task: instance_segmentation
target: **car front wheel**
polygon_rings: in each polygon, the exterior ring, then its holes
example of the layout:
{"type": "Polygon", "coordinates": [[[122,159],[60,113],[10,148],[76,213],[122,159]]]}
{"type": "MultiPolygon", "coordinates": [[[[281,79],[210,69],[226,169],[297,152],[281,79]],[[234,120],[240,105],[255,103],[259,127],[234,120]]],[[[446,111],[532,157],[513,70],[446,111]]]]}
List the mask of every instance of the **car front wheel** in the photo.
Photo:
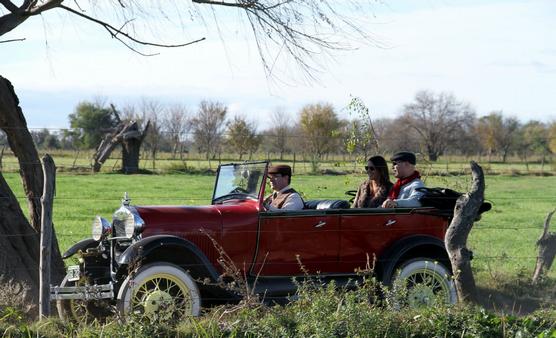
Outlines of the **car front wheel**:
{"type": "MultiPolygon", "coordinates": [[[[77,323],[89,323],[95,320],[103,321],[114,314],[113,308],[108,300],[94,300],[72,299],[65,299],[63,300],[57,300],[56,303],[57,309],[59,316],[62,320],[77,323]]],[[[83,279],[76,282],[72,282],[68,281],[68,275],[63,280],[60,286],[63,287],[82,286],[87,284],[83,279]]]]}
{"type": "Polygon", "coordinates": [[[452,276],[448,269],[442,263],[425,258],[417,258],[404,263],[399,267],[395,276],[393,284],[397,294],[398,301],[410,307],[415,308],[426,306],[432,306],[439,303],[450,304],[455,304],[457,301],[457,295],[452,276]]]}
{"type": "Polygon", "coordinates": [[[198,316],[200,313],[200,294],[197,285],[190,275],[178,266],[167,263],[152,263],[139,268],[136,273],[128,276],[123,283],[118,294],[118,309],[122,315],[137,315],[166,320],[176,320],[188,316],[198,316]]]}

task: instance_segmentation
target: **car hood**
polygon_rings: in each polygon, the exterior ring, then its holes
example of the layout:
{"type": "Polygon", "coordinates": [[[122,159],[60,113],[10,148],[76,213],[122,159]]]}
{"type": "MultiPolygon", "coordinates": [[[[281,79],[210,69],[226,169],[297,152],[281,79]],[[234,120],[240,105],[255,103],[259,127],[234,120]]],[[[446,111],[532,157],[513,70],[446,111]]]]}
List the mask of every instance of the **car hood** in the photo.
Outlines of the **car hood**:
{"type": "Polygon", "coordinates": [[[221,212],[214,206],[135,206],[135,208],[142,219],[144,220],[145,224],[142,234],[144,236],[149,236],[157,234],[173,234],[178,235],[184,231],[196,231],[203,229],[217,231],[222,227],[222,219],[221,212]]]}

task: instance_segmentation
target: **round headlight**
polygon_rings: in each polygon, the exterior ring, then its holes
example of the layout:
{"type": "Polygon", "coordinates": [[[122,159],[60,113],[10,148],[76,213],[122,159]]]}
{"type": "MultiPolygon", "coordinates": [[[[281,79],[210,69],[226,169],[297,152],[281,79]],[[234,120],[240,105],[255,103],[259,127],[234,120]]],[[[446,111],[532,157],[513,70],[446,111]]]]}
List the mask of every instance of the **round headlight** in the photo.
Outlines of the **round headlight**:
{"type": "Polygon", "coordinates": [[[130,212],[129,212],[124,222],[125,226],[124,228],[125,236],[128,238],[132,238],[135,232],[135,226],[136,224],[134,215],[130,212]]]}
{"type": "Polygon", "coordinates": [[[136,234],[140,232],[145,222],[139,216],[128,209],[124,207],[122,207],[114,214],[114,218],[123,223],[124,227],[124,235],[128,238],[132,238],[136,234]]]}
{"type": "Polygon", "coordinates": [[[92,227],[92,238],[97,241],[99,241],[107,237],[111,232],[111,224],[105,219],[99,216],[96,216],[93,222],[92,227]]]}

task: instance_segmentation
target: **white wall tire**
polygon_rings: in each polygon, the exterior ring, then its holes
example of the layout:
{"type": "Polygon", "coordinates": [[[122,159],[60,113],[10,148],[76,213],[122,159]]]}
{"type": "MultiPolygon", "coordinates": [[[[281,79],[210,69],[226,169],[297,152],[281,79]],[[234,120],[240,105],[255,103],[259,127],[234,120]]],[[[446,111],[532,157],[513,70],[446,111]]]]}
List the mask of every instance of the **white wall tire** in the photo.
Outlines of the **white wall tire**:
{"type": "Polygon", "coordinates": [[[398,268],[394,278],[394,287],[395,293],[403,294],[401,302],[406,305],[412,308],[416,308],[426,306],[435,306],[439,302],[445,304],[455,304],[457,301],[457,294],[452,276],[447,268],[442,263],[426,258],[417,258],[404,263],[398,268]]]}
{"type": "Polygon", "coordinates": [[[172,264],[159,262],[148,264],[139,268],[136,273],[129,275],[123,283],[118,293],[118,310],[123,316],[132,315],[154,317],[165,320],[178,320],[187,316],[199,316],[201,305],[201,299],[199,290],[196,283],[189,274],[179,267],[172,264]]]}

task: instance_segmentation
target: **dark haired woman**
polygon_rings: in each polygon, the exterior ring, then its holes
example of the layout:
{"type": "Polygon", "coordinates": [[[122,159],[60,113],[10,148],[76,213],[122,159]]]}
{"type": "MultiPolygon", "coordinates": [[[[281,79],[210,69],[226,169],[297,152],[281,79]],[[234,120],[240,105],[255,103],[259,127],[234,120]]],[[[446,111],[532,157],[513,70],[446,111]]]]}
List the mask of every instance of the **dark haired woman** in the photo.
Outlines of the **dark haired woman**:
{"type": "Polygon", "coordinates": [[[393,185],[390,180],[387,164],[385,160],[382,156],[373,156],[368,159],[365,169],[368,175],[368,179],[363,182],[359,187],[355,196],[352,208],[373,208],[380,207],[382,203],[386,200],[393,185]]]}

